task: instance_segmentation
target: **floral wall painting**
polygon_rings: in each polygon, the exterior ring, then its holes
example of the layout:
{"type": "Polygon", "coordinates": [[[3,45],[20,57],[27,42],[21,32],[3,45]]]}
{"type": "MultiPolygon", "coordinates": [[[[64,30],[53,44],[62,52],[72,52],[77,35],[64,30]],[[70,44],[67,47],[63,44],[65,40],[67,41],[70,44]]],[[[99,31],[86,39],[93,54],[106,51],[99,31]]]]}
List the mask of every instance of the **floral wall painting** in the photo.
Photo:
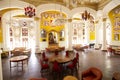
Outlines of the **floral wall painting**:
{"type": "Polygon", "coordinates": [[[77,35],[77,29],[74,29],[74,35],[77,35]]]}
{"type": "Polygon", "coordinates": [[[111,23],[112,26],[111,31],[112,37],[112,41],[120,41],[119,36],[120,38],[120,5],[119,5],[113,9],[109,12],[109,16],[111,23]]]}

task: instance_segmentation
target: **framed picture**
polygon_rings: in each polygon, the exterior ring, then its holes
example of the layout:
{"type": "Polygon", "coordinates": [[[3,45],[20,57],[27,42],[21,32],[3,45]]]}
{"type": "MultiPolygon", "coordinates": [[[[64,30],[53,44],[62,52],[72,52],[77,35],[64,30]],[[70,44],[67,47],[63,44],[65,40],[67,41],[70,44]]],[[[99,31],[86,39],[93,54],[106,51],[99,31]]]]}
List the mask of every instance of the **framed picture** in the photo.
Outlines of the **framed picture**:
{"type": "Polygon", "coordinates": [[[119,34],[114,34],[114,40],[118,41],[119,39],[119,34]]]}
{"type": "Polygon", "coordinates": [[[46,38],[46,32],[43,28],[41,31],[41,36],[42,38],[46,38]]]}
{"type": "Polygon", "coordinates": [[[62,37],[63,39],[64,35],[64,30],[61,30],[60,33],[60,37],[62,37]]]}

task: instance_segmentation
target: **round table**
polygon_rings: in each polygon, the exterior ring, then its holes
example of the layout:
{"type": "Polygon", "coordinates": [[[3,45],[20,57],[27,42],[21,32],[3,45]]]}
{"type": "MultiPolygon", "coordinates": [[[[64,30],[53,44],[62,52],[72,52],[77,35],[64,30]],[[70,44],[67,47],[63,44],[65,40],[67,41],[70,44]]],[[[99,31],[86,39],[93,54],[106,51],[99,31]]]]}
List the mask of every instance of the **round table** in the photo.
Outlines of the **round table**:
{"type": "Polygon", "coordinates": [[[57,61],[59,63],[66,63],[72,61],[74,57],[69,57],[58,55],[59,56],[52,55],[54,56],[49,57],[49,61],[52,62],[57,61]]]}
{"type": "Polygon", "coordinates": [[[74,76],[65,76],[63,80],[79,80],[74,76]]]}
{"type": "Polygon", "coordinates": [[[17,64],[17,65],[13,67],[19,67],[18,63],[21,62],[22,71],[23,71],[23,67],[24,63],[22,62],[27,61],[28,63],[28,56],[24,55],[22,55],[20,56],[11,57],[10,60],[10,71],[13,66],[12,65],[11,66],[12,62],[16,62],[17,64]]]}

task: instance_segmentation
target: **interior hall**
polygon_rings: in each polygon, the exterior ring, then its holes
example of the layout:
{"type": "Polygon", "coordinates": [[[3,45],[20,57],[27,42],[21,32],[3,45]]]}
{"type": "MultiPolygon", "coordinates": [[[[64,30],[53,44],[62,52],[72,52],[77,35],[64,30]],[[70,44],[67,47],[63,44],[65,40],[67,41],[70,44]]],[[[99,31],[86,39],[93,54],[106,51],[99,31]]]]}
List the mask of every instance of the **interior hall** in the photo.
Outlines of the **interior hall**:
{"type": "Polygon", "coordinates": [[[0,80],[120,80],[120,34],[120,0],[0,0],[0,80]]]}

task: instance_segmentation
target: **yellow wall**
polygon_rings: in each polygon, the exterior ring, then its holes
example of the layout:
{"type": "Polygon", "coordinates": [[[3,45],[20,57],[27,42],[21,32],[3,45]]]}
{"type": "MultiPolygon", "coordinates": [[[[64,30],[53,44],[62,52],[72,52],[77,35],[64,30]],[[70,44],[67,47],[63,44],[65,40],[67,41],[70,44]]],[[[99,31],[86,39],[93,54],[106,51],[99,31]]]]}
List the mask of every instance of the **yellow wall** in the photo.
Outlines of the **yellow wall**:
{"type": "Polygon", "coordinates": [[[112,41],[120,41],[120,5],[118,6],[109,12],[109,16],[112,26],[112,41]]]}
{"type": "Polygon", "coordinates": [[[90,37],[89,36],[90,40],[95,40],[95,23],[91,23],[91,25],[89,29],[89,35],[90,37]]]}
{"type": "Polygon", "coordinates": [[[95,40],[95,31],[90,31],[90,40],[95,40]]]}
{"type": "MultiPolygon", "coordinates": [[[[40,26],[40,30],[44,29],[47,33],[47,37],[45,38],[40,38],[40,42],[41,41],[44,39],[46,39],[47,42],[48,37],[48,33],[52,31],[54,31],[58,33],[58,36],[60,39],[59,35],[60,31],[64,29],[64,25],[60,25],[54,26],[50,25],[53,23],[51,23],[54,19],[58,17],[59,14],[60,16],[60,12],[56,11],[48,11],[41,13],[40,17],[41,15],[40,26]]],[[[66,16],[63,12],[62,14],[65,19],[66,17],[66,16]]]]}

